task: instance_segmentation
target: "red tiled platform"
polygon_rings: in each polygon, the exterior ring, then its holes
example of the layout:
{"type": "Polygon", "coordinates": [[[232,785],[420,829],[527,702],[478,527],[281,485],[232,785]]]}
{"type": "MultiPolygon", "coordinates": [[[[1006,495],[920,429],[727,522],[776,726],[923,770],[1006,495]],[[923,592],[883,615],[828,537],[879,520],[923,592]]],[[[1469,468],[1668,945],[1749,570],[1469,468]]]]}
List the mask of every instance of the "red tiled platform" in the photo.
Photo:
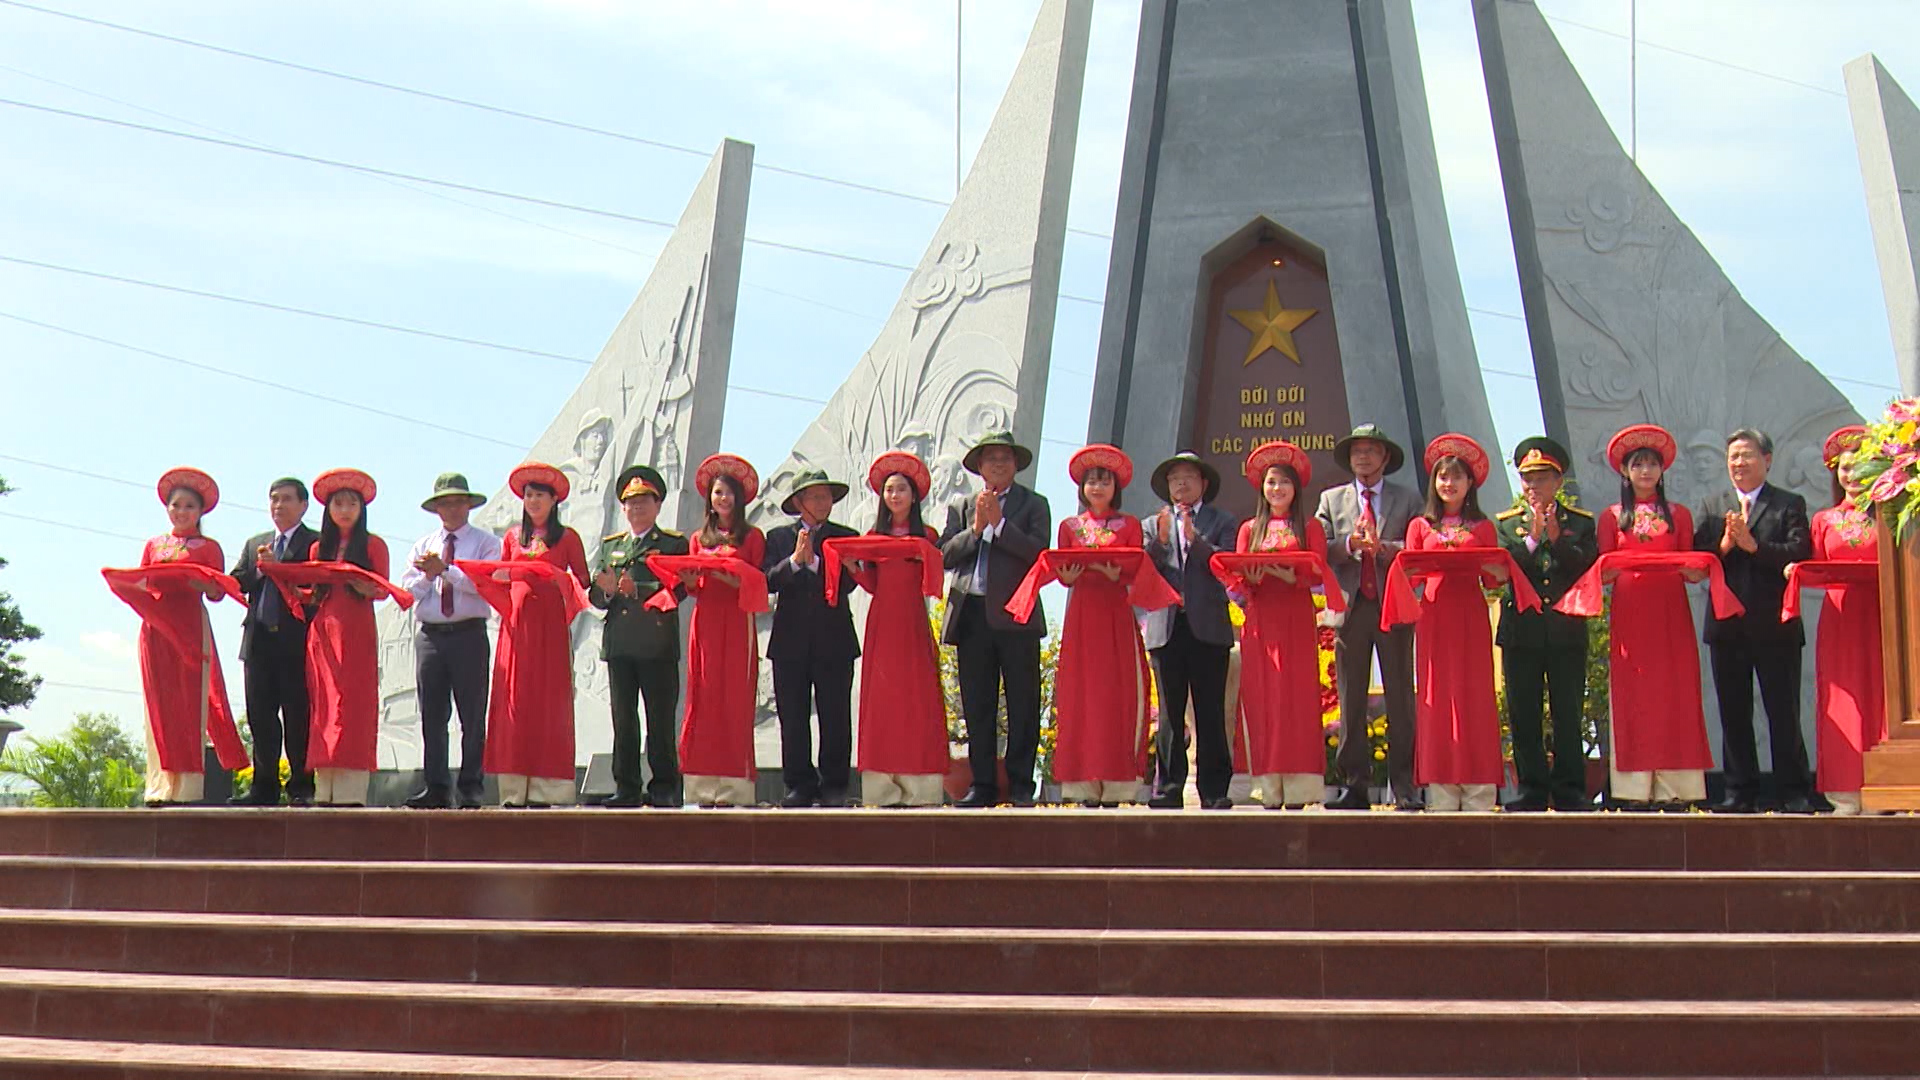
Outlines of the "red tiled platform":
{"type": "Polygon", "coordinates": [[[1816,820],[1771,818],[1108,813],[1048,811],[406,814],[397,812],[0,812],[0,1077],[732,1076],[761,1065],[873,1078],[908,1070],[1037,1070],[1054,1075],[1167,1072],[1321,1075],[1865,1076],[1911,1074],[1920,1045],[1920,819],[1816,820]]]}
{"type": "Polygon", "coordinates": [[[1912,818],[1819,818],[1704,815],[1477,815],[1347,814],[1252,811],[1223,814],[1074,810],[751,811],[615,812],[583,809],[517,813],[398,813],[388,810],[170,810],[142,812],[0,810],[0,855],[223,859],[717,864],[721,865],[1275,869],[1552,869],[1920,871],[1920,829],[1912,818]]]}

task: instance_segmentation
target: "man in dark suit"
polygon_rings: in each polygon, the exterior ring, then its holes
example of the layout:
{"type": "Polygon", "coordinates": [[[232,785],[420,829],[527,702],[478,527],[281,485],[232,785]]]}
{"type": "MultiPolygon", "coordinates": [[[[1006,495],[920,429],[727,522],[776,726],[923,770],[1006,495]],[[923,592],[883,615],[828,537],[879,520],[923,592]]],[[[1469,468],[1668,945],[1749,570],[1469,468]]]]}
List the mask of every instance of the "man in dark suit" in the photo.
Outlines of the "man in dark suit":
{"type": "Polygon", "coordinates": [[[646,609],[646,602],[661,586],[645,561],[648,554],[687,555],[689,544],[684,535],[656,524],[666,485],[659,473],[649,466],[635,465],[623,471],[615,482],[629,529],[604,538],[600,551],[600,566],[589,592],[590,603],[604,611],[602,658],[606,664],[614,734],[612,758],[616,792],[600,804],[611,808],[680,807],[682,796],[676,739],[677,707],[680,690],[680,609],[665,611],[646,609]],[[651,776],[642,794],[640,704],[644,700],[646,715],[645,755],[651,776]]]}
{"type": "Polygon", "coordinates": [[[823,470],[800,471],[780,510],[801,520],[767,533],[764,566],[769,592],[778,595],[767,646],[781,735],[783,779],[787,788],[782,807],[845,806],[850,778],[852,743],[851,697],[854,665],[859,649],[849,604],[855,585],[843,567],[835,604],[826,604],[822,546],[829,539],[858,536],[855,530],[828,520],[833,506],[848,494],[848,485],[830,480],[823,470]],[[818,712],[821,747],[817,768],[812,755],[812,718],[818,712]]]}
{"type": "Polygon", "coordinates": [[[1225,716],[1226,686],[1234,637],[1225,590],[1208,566],[1214,551],[1233,551],[1239,521],[1213,504],[1220,488],[1220,475],[1213,466],[1189,450],[1160,463],[1151,476],[1151,488],[1165,506],[1143,523],[1145,550],[1161,574],[1183,598],[1180,605],[1150,612],[1143,628],[1144,643],[1155,667],[1159,712],[1155,749],[1157,764],[1149,806],[1166,809],[1182,809],[1187,775],[1187,713],[1190,700],[1194,723],[1198,797],[1205,809],[1229,809],[1232,761],[1225,716]]]}
{"type": "Polygon", "coordinates": [[[1006,767],[1014,805],[1033,805],[1041,693],[1040,648],[1046,632],[1044,610],[1037,604],[1027,624],[1016,623],[1005,606],[1053,535],[1050,508],[1044,497],[1015,482],[1015,475],[1031,466],[1032,451],[1016,443],[1010,432],[988,434],[963,457],[962,466],[983,479],[983,489],[957,512],[951,512],[941,537],[942,565],[951,573],[941,642],[956,647],[963,716],[967,727],[972,782],[958,807],[988,807],[1000,801],[996,771],[1000,693],[1004,685],[1007,717],[1006,767]]]}
{"type": "Polygon", "coordinates": [[[1591,811],[1586,785],[1586,760],[1582,734],[1588,655],[1588,620],[1551,609],[1598,558],[1597,529],[1591,513],[1561,502],[1559,496],[1570,453],[1559,442],[1543,436],[1522,440],[1512,457],[1524,490],[1524,504],[1495,515],[1499,539],[1541,598],[1542,610],[1524,612],[1517,609],[1511,589],[1503,589],[1497,637],[1507,697],[1519,796],[1504,806],[1506,811],[1591,811]],[[1543,730],[1543,692],[1550,697],[1553,722],[1553,757],[1550,771],[1543,730]]]}
{"type": "Polygon", "coordinates": [[[1405,453],[1377,424],[1363,423],[1334,445],[1335,462],[1355,479],[1322,492],[1316,514],[1328,540],[1328,558],[1348,608],[1344,614],[1326,612],[1325,623],[1336,629],[1335,659],[1341,723],[1335,766],[1347,789],[1327,804],[1328,809],[1368,810],[1374,762],[1367,731],[1369,687],[1374,654],[1378,652],[1386,706],[1389,780],[1399,809],[1416,810],[1422,806],[1414,781],[1415,701],[1413,681],[1413,625],[1405,624],[1386,631],[1380,628],[1381,601],[1389,568],[1403,547],[1409,522],[1424,509],[1416,491],[1384,480],[1404,465],[1405,453]]]}
{"type": "Polygon", "coordinates": [[[239,655],[245,666],[245,698],[247,718],[252,737],[254,776],[249,794],[231,800],[238,805],[268,806],[281,803],[279,768],[283,750],[290,769],[286,795],[292,806],[310,805],[314,781],[306,766],[310,716],[306,676],[306,623],[289,612],[277,586],[258,570],[261,562],[305,562],[320,536],[302,521],[310,500],[304,482],[285,476],[269,485],[269,510],[274,529],[248,539],[232,572],[248,600],[239,655]]]}
{"type": "Polygon", "coordinates": [[[1811,778],[1799,720],[1804,629],[1799,617],[1782,623],[1785,567],[1812,557],[1811,534],[1806,502],[1801,496],[1766,483],[1773,452],[1772,440],[1763,432],[1742,428],[1727,436],[1727,468],[1734,491],[1719,493],[1702,503],[1693,547],[1719,555],[1727,586],[1745,605],[1745,614],[1729,619],[1707,618],[1703,637],[1709,650],[1723,733],[1722,763],[1728,792],[1716,811],[1750,814],[1759,808],[1759,762],[1753,727],[1754,684],[1757,679],[1767,716],[1775,789],[1782,812],[1811,814],[1811,778]]]}

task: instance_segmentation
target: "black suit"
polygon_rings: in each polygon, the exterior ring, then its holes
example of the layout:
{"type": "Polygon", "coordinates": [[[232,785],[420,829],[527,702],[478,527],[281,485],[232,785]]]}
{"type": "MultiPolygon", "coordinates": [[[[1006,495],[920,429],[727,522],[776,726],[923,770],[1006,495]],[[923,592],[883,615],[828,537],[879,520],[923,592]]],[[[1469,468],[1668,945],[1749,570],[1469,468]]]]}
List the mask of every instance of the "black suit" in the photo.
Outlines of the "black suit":
{"type": "Polygon", "coordinates": [[[1198,794],[1203,802],[1226,797],[1233,771],[1225,714],[1226,686],[1234,637],[1225,589],[1207,565],[1214,551],[1233,552],[1238,524],[1234,516],[1204,503],[1193,512],[1195,536],[1182,555],[1178,521],[1167,509],[1144,520],[1145,550],[1163,577],[1181,596],[1181,605],[1150,613],[1143,638],[1152,658],[1159,690],[1160,719],[1156,733],[1154,795],[1162,800],[1182,800],[1187,776],[1186,717],[1190,700],[1194,718],[1198,794]],[[1164,524],[1168,539],[1162,544],[1159,533],[1164,524]]]}
{"type": "MultiPolygon", "coordinates": [[[[781,732],[783,780],[789,792],[843,799],[849,785],[852,748],[851,698],[854,663],[860,652],[849,603],[855,585],[850,573],[843,568],[835,605],[826,605],[824,576],[813,564],[797,568],[792,560],[802,526],[798,523],[769,530],[764,565],[769,592],[778,595],[766,652],[772,663],[773,687],[781,732]],[[819,717],[820,751],[817,769],[812,754],[811,721],[816,709],[819,717]]],[[[813,531],[814,558],[824,567],[823,545],[827,540],[860,535],[848,527],[827,520],[813,531]]]]}
{"type": "Polygon", "coordinates": [[[1048,500],[1016,482],[1002,499],[1003,528],[986,547],[984,582],[980,582],[982,537],[973,532],[974,501],[969,498],[957,512],[950,512],[939,544],[950,581],[941,642],[956,647],[963,713],[966,720],[973,787],[998,794],[996,767],[1000,692],[1004,685],[1007,717],[1006,768],[1014,800],[1031,800],[1034,792],[1041,692],[1040,649],[1046,630],[1044,611],[1037,603],[1027,624],[1016,623],[1005,606],[1053,535],[1048,500]]]}
{"type": "MultiPolygon", "coordinates": [[[[239,657],[245,664],[245,706],[253,743],[254,793],[261,802],[279,796],[278,768],[283,748],[290,771],[287,795],[297,798],[312,798],[314,781],[306,767],[310,714],[306,677],[306,623],[287,610],[276,586],[257,569],[256,549],[273,546],[278,534],[270,530],[247,540],[232,573],[248,600],[239,657]]],[[[288,540],[275,562],[306,562],[320,535],[301,522],[288,535],[288,540]]]]}
{"type": "MultiPolygon", "coordinates": [[[[1750,554],[1736,545],[1720,557],[1727,586],[1747,608],[1743,615],[1730,619],[1707,618],[1703,637],[1709,649],[1723,732],[1723,767],[1730,799],[1752,801],[1758,796],[1759,764],[1753,728],[1753,687],[1757,677],[1768,721],[1776,794],[1782,801],[1807,797],[1812,787],[1799,719],[1804,628],[1799,618],[1781,622],[1785,566],[1811,558],[1812,550],[1808,510],[1803,497],[1768,483],[1756,494],[1747,523],[1758,548],[1750,554]]],[[[1703,503],[1694,539],[1695,549],[1718,553],[1726,513],[1739,511],[1738,496],[1726,491],[1703,503]]]]}

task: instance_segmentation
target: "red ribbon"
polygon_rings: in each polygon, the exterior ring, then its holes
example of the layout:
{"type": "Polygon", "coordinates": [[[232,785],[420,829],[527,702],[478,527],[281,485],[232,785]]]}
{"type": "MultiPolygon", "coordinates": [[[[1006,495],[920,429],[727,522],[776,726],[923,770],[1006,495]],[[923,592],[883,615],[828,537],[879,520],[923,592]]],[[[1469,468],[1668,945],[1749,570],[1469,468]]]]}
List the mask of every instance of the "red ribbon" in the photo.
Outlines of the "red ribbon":
{"type": "Polygon", "coordinates": [[[505,618],[511,611],[511,586],[515,581],[535,584],[551,584],[560,590],[565,606],[565,619],[569,624],[587,605],[587,598],[577,579],[563,567],[543,560],[529,559],[525,560],[458,560],[454,563],[465,573],[485,602],[505,618]],[[508,581],[495,581],[495,573],[505,572],[508,581]]]}
{"type": "Polygon", "coordinates": [[[1119,584],[1128,586],[1128,601],[1131,606],[1144,610],[1155,610],[1180,604],[1180,597],[1140,548],[1118,547],[1051,549],[1041,552],[1021,584],[1007,604],[1006,609],[1016,622],[1024,624],[1030,619],[1042,586],[1058,580],[1060,570],[1075,567],[1083,570],[1097,564],[1116,565],[1120,570],[1119,584]]]}
{"type": "Polygon", "coordinates": [[[650,554],[645,558],[649,568],[663,585],[643,606],[658,611],[671,611],[679,604],[671,588],[683,571],[693,573],[701,577],[697,589],[706,586],[705,575],[716,571],[736,576],[740,581],[738,606],[741,610],[755,613],[767,611],[769,606],[765,575],[759,568],[731,555],[704,554],[671,555],[665,554],[650,554]]]}
{"type": "Polygon", "coordinates": [[[943,575],[941,553],[925,536],[863,536],[859,537],[839,537],[826,540],[823,545],[822,566],[825,579],[825,598],[829,607],[837,603],[842,564],[846,561],[879,562],[915,558],[921,562],[921,590],[924,596],[933,597],[941,596],[943,575]]]}
{"type": "Polygon", "coordinates": [[[275,583],[288,609],[295,617],[304,621],[307,616],[298,586],[367,584],[375,586],[399,605],[402,610],[410,609],[414,601],[413,596],[390,581],[360,566],[344,562],[321,562],[309,561],[290,563],[271,562],[259,564],[260,571],[275,583]]]}
{"type": "Polygon", "coordinates": [[[1501,563],[1506,566],[1518,609],[1528,611],[1541,609],[1541,600],[1510,554],[1504,547],[1463,547],[1402,551],[1394,560],[1388,576],[1381,620],[1382,630],[1417,621],[1422,611],[1422,605],[1413,588],[1412,578],[1429,576],[1447,572],[1480,571],[1487,563],[1501,563]]]}
{"type": "Polygon", "coordinates": [[[1847,589],[1854,586],[1878,587],[1878,563],[1873,561],[1812,560],[1793,564],[1787,572],[1787,589],[1783,600],[1781,622],[1787,622],[1801,615],[1801,589],[1847,589]]]}
{"type": "Polygon", "coordinates": [[[1719,558],[1709,552],[1616,550],[1602,555],[1583,577],[1555,604],[1555,610],[1567,615],[1582,616],[1599,616],[1603,608],[1604,576],[1610,572],[1679,572],[1686,569],[1703,570],[1708,575],[1710,595],[1716,619],[1730,619],[1745,613],[1744,605],[1726,586],[1719,558]]]}
{"type": "Polygon", "coordinates": [[[1251,591],[1245,575],[1254,568],[1283,568],[1293,570],[1299,583],[1305,585],[1325,584],[1324,593],[1328,610],[1338,613],[1346,611],[1343,594],[1325,557],[1317,552],[1304,549],[1261,552],[1216,552],[1210,558],[1209,567],[1215,577],[1229,589],[1242,594],[1251,591]]]}
{"type": "Polygon", "coordinates": [[[197,635],[190,638],[160,610],[159,601],[166,594],[191,590],[198,594],[197,586],[210,582],[220,587],[221,595],[211,598],[217,601],[226,596],[245,606],[245,598],[236,580],[214,568],[191,562],[169,562],[128,569],[102,569],[101,573],[112,591],[192,663],[204,661],[201,641],[197,635]]]}

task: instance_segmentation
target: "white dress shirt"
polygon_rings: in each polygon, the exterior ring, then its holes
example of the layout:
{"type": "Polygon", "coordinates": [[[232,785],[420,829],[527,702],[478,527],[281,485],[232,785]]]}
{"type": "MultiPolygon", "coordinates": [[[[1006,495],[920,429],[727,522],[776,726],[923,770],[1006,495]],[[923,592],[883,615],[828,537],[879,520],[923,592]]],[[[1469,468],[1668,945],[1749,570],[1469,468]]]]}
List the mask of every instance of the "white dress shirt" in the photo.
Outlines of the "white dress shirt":
{"type": "MultiPolygon", "coordinates": [[[[427,555],[443,555],[449,533],[441,527],[416,541],[411,550],[400,584],[414,596],[413,614],[420,622],[436,624],[491,617],[492,611],[463,572],[456,566],[448,566],[436,582],[413,564],[427,555]],[[454,609],[451,617],[442,613],[441,591],[453,589],[454,609]]],[[[455,558],[465,560],[499,560],[502,553],[501,539],[469,523],[453,533],[455,558]]]]}

